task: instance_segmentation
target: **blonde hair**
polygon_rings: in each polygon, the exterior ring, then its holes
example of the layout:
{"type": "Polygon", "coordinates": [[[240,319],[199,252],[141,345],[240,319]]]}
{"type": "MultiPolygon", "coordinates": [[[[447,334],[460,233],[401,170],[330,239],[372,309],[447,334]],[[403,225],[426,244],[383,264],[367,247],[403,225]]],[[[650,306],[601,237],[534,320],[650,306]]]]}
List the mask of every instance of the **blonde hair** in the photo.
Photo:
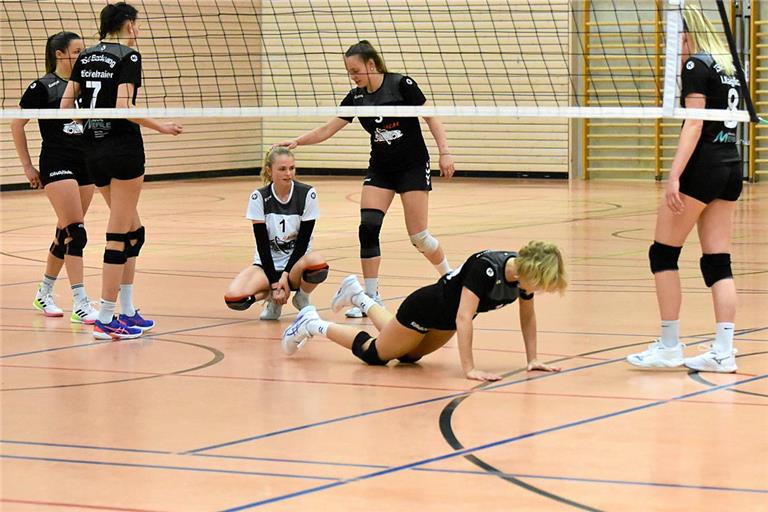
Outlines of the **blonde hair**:
{"type": "Polygon", "coordinates": [[[686,27],[686,31],[690,37],[692,45],[691,49],[693,53],[697,53],[701,52],[710,54],[723,71],[729,76],[733,76],[736,71],[731,53],[728,47],[723,41],[712,24],[704,14],[700,6],[689,0],[685,4],[683,11],[683,15],[686,27]]]}
{"type": "Polygon", "coordinates": [[[271,167],[278,156],[285,155],[295,158],[291,150],[285,147],[279,146],[267,150],[260,175],[265,185],[272,183],[271,167]]]}
{"type": "Polygon", "coordinates": [[[514,261],[518,275],[523,276],[535,286],[550,293],[556,291],[562,294],[567,286],[566,274],[563,259],[559,249],[555,244],[538,241],[532,241],[520,249],[514,261]]]}

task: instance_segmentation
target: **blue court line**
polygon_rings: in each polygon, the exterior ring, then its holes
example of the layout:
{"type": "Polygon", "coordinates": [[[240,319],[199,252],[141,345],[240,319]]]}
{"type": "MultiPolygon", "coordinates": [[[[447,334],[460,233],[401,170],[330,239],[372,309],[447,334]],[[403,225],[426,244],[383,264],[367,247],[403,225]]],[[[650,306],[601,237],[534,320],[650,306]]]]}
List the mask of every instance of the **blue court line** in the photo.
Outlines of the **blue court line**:
{"type": "Polygon", "coordinates": [[[527,382],[555,376],[613,363],[626,359],[622,357],[616,359],[597,362],[556,372],[548,373],[516,380],[500,384],[486,386],[480,390],[471,390],[393,406],[363,412],[284,429],[257,435],[241,439],[181,452],[180,454],[187,455],[217,449],[289,433],[372,415],[387,412],[408,408],[451,399],[472,394],[478,391],[484,391],[502,388],[523,382],[527,382]]]}
{"type": "Polygon", "coordinates": [[[43,457],[23,456],[0,454],[0,458],[23,460],[78,464],[135,468],[157,469],[209,473],[217,473],[256,476],[275,477],[301,479],[339,481],[339,478],[333,477],[328,477],[264,472],[256,472],[218,469],[214,468],[202,468],[145,464],[100,461],[43,457]]]}
{"type": "MultiPolygon", "coordinates": [[[[541,379],[554,377],[582,370],[624,361],[625,356],[613,359],[607,360],[563,370],[559,372],[554,372],[486,386],[481,389],[474,389],[466,391],[419,401],[382,408],[330,419],[257,435],[237,440],[185,451],[179,453],[184,455],[197,453],[235,445],[284,434],[358,418],[376,414],[418,406],[469,395],[479,391],[494,390],[524,382],[529,382],[541,379]]],[[[684,336],[683,338],[699,340],[686,345],[688,346],[698,345],[712,340],[712,336],[702,339],[702,335],[684,336]]],[[[735,336],[768,329],[767,327],[742,329],[735,336]]],[[[620,347],[611,347],[601,350],[601,352],[609,352],[627,347],[620,347]]],[[[570,356],[566,359],[578,359],[580,355],[570,356]]]]}
{"type": "Polygon", "coordinates": [[[602,479],[593,478],[575,477],[556,476],[532,474],[497,472],[491,472],[479,470],[461,470],[430,468],[414,468],[414,471],[427,472],[450,473],[484,476],[505,477],[550,480],[573,482],[605,484],[675,488],[712,491],[737,492],[747,493],[768,494],[768,489],[737,488],[731,487],[702,485],[686,484],[680,484],[657,482],[649,482],[626,480],[602,479]]]}
{"type": "Polygon", "coordinates": [[[302,496],[364,480],[419,467],[444,460],[452,459],[472,453],[543,435],[549,433],[567,429],[647,409],[677,401],[714,392],[767,378],[768,374],[764,374],[739,381],[710,388],[621,410],[563,424],[468,448],[390,468],[309,488],[303,490],[257,501],[224,510],[223,512],[236,512],[302,496]]]}
{"type": "Polygon", "coordinates": [[[74,348],[84,347],[103,344],[108,343],[112,343],[112,340],[106,340],[104,341],[95,341],[83,344],[73,345],[68,345],[68,346],[52,348],[33,351],[18,353],[14,353],[6,355],[0,356],[0,359],[10,358],[15,357],[55,351],[64,350],[74,348]]]}
{"type": "Polygon", "coordinates": [[[227,455],[209,454],[197,453],[195,454],[189,454],[199,457],[203,457],[227,459],[272,462],[299,464],[313,465],[334,466],[357,468],[381,469],[391,467],[386,465],[363,464],[325,461],[318,461],[291,459],[248,456],[227,455]]]}
{"type": "Polygon", "coordinates": [[[113,447],[108,447],[88,445],[39,442],[0,439],[0,443],[20,445],[38,446],[42,446],[62,448],[75,448],[91,450],[97,450],[138,453],[170,455],[175,453],[170,451],[149,450],[113,447]]]}

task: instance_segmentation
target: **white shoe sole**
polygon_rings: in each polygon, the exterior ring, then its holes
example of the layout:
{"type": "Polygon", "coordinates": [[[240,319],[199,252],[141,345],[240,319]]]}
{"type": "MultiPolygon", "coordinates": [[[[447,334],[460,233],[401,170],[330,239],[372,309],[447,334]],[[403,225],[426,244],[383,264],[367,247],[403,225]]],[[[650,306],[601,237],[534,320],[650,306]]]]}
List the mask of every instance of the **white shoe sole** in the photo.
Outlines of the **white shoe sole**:
{"type": "Polygon", "coordinates": [[[737,365],[731,366],[721,366],[716,368],[706,367],[696,367],[696,364],[684,363],[686,368],[696,371],[700,372],[723,373],[735,373],[738,369],[737,365]]]}
{"type": "Polygon", "coordinates": [[[684,365],[684,359],[675,360],[667,361],[660,361],[653,363],[648,363],[631,359],[631,355],[626,358],[627,362],[632,365],[639,368],[676,368],[684,365]]]}
{"type": "Polygon", "coordinates": [[[108,333],[100,332],[94,332],[93,337],[98,340],[108,340],[119,341],[124,340],[135,339],[141,337],[142,333],[135,334],[135,335],[131,334],[117,335],[112,335],[108,333]]]}

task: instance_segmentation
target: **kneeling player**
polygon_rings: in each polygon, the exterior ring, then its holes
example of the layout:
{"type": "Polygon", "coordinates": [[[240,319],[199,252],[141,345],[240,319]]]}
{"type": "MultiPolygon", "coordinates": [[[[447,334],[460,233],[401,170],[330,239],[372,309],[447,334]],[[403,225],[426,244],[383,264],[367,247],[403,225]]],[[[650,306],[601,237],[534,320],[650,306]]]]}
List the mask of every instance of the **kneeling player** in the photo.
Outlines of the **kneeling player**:
{"type": "Polygon", "coordinates": [[[294,157],[290,150],[278,146],[268,152],[261,175],[266,185],[251,194],[246,217],[252,221],[257,248],[252,265],[240,272],[230,284],[225,295],[225,302],[230,309],[245,310],[258,300],[267,299],[267,303],[260,316],[260,320],[277,320],[291,292],[296,291],[292,303],[299,310],[310,305],[309,295],[327,276],[329,268],[321,254],[310,252],[312,234],[316,220],[319,216],[317,193],[313,187],[294,180],[296,170],[294,157]]]}
{"type": "Polygon", "coordinates": [[[536,348],[537,342],[533,295],[535,291],[549,292],[558,291],[562,293],[566,287],[565,271],[562,257],[556,245],[532,241],[518,252],[484,251],[471,255],[462,266],[440,278],[437,283],[418,289],[407,297],[401,305],[395,317],[373,299],[366,295],[356,276],[350,276],[345,279],[333,300],[332,307],[336,312],[349,305],[360,307],[372,320],[380,334],[375,337],[354,327],[335,324],[322,320],[312,306],[303,309],[290,327],[283,334],[283,349],[291,355],[313,335],[323,335],[340,345],[352,351],[354,355],[370,365],[384,365],[394,358],[404,363],[412,363],[445,345],[456,332],[462,368],[467,378],[485,381],[497,381],[502,377],[475,368],[472,351],[473,331],[473,319],[477,314],[500,308],[520,298],[520,318],[529,370],[559,371],[538,361],[536,348]]]}

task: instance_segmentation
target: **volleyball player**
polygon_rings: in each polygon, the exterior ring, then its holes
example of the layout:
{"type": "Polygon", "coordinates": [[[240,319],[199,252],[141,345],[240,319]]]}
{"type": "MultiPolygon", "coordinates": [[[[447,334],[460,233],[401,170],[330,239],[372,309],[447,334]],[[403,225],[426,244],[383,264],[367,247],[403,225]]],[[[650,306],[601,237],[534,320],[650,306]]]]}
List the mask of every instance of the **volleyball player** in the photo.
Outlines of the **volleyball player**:
{"type": "Polygon", "coordinates": [[[500,308],[521,298],[519,313],[529,370],[560,371],[537,360],[536,318],[534,308],[534,292],[564,291],[567,286],[562,256],[556,245],[532,241],[518,252],[484,251],[471,255],[462,266],[441,277],[437,283],[416,290],[405,299],[394,317],[365,293],[356,276],[347,276],[331,303],[335,312],[347,305],[356,305],[371,318],[379,332],[376,338],[351,326],[340,325],[322,320],[313,306],[305,307],[284,333],[283,348],[286,353],[293,354],[312,336],[323,335],[345,348],[369,365],[386,365],[392,358],[404,363],[413,363],[444,345],[457,333],[460,362],[467,379],[486,381],[500,380],[501,376],[475,368],[472,351],[474,318],[477,314],[500,308]]]}
{"type": "MultiPolygon", "coordinates": [[[[85,133],[87,141],[86,162],[96,184],[110,208],[104,256],[100,315],[94,324],[93,336],[97,339],[126,339],[135,338],[154,326],[154,322],[143,318],[134,306],[132,298],[136,259],[144,243],[146,233],[136,209],[143,182],[145,158],[140,126],[176,136],[182,132],[182,126],[172,122],[161,123],[151,119],[91,119],[86,122],[85,133]],[[120,297],[120,319],[114,316],[119,291],[120,297]]],[[[134,105],[141,82],[141,54],[132,48],[136,45],[138,34],[138,10],[124,2],[105,5],[100,14],[100,42],[82,52],[75,64],[71,79],[61,103],[62,108],[72,108],[78,96],[84,108],[129,108],[134,105]]]]}
{"type": "MultiPolygon", "coordinates": [[[[441,276],[451,269],[438,241],[428,232],[428,193],[431,189],[430,158],[421,130],[418,118],[378,118],[360,118],[360,123],[370,135],[371,150],[368,170],[363,182],[361,201],[361,222],[359,228],[360,254],[366,293],[381,304],[378,292],[378,279],[381,256],[379,237],[385,215],[395,195],[399,193],[403,206],[406,225],[411,242],[435,267],[441,276]]],[[[349,48],[345,54],[345,66],[356,87],[349,92],[340,106],[361,106],[424,105],[427,100],[415,81],[410,77],[388,72],[383,59],[369,42],[363,40],[349,48]]],[[[295,139],[278,143],[291,149],[301,145],[310,145],[325,141],[353,121],[353,117],[339,117],[295,139]]],[[[439,165],[441,175],[450,178],[454,172],[454,162],[449,150],[443,126],[437,117],[425,117],[426,122],[440,151],[439,165]]],[[[360,318],[366,314],[356,307],[346,312],[347,317],[360,318]]]]}
{"type": "MultiPolygon", "coordinates": [[[[63,265],[66,264],[73,296],[71,323],[94,323],[98,314],[86,293],[83,281],[83,250],[87,242],[87,235],[84,225],[84,218],[94,193],[93,181],[86,171],[82,148],[82,125],[71,120],[43,119],[38,121],[42,142],[39,158],[39,171],[32,165],[25,130],[28,119],[16,119],[11,122],[12,137],[26,176],[32,188],[43,188],[57,216],[56,235],[48,253],[45,273],[32,305],[46,316],[63,317],[63,310],[56,305],[53,296],[53,286],[63,265]]],[[[47,40],[45,54],[46,74],[28,86],[20,102],[20,108],[39,109],[58,109],[75,61],[83,48],[83,42],[78,34],[64,31],[50,36],[47,40]]]]}
{"type": "Polygon", "coordinates": [[[283,147],[274,147],[267,153],[261,175],[265,185],[251,193],[246,216],[252,222],[257,249],[251,266],[245,268],[230,284],[225,295],[225,303],[232,309],[245,310],[258,300],[269,299],[260,316],[260,320],[277,320],[280,316],[282,307],[287,301],[291,291],[295,291],[292,302],[298,311],[310,305],[309,294],[327,278],[329,267],[321,255],[311,251],[311,241],[315,223],[319,216],[319,206],[316,189],[295,180],[296,169],[294,156],[291,151],[283,147]]]}
{"type": "MultiPolygon", "coordinates": [[[[687,119],[683,125],[666,188],[665,198],[658,211],[654,240],[649,252],[650,266],[654,275],[661,320],[661,336],[644,352],[627,356],[628,362],[638,367],[653,368],[684,366],[698,371],[733,372],[737,370],[733,341],[737,296],[731,266],[732,217],[743,186],[740,159],[736,144],[736,123],[687,119]],[[716,319],[716,331],[714,343],[706,353],[683,359],[683,345],[679,340],[679,315],[682,297],[678,266],[678,259],[683,245],[693,226],[697,226],[702,253],[700,267],[706,286],[711,289],[716,319]]],[[[686,108],[713,109],[736,109],[741,95],[741,83],[735,75],[735,66],[729,51],[699,7],[687,2],[683,12],[685,26],[682,48],[683,57],[681,101],[686,108]]]]}

